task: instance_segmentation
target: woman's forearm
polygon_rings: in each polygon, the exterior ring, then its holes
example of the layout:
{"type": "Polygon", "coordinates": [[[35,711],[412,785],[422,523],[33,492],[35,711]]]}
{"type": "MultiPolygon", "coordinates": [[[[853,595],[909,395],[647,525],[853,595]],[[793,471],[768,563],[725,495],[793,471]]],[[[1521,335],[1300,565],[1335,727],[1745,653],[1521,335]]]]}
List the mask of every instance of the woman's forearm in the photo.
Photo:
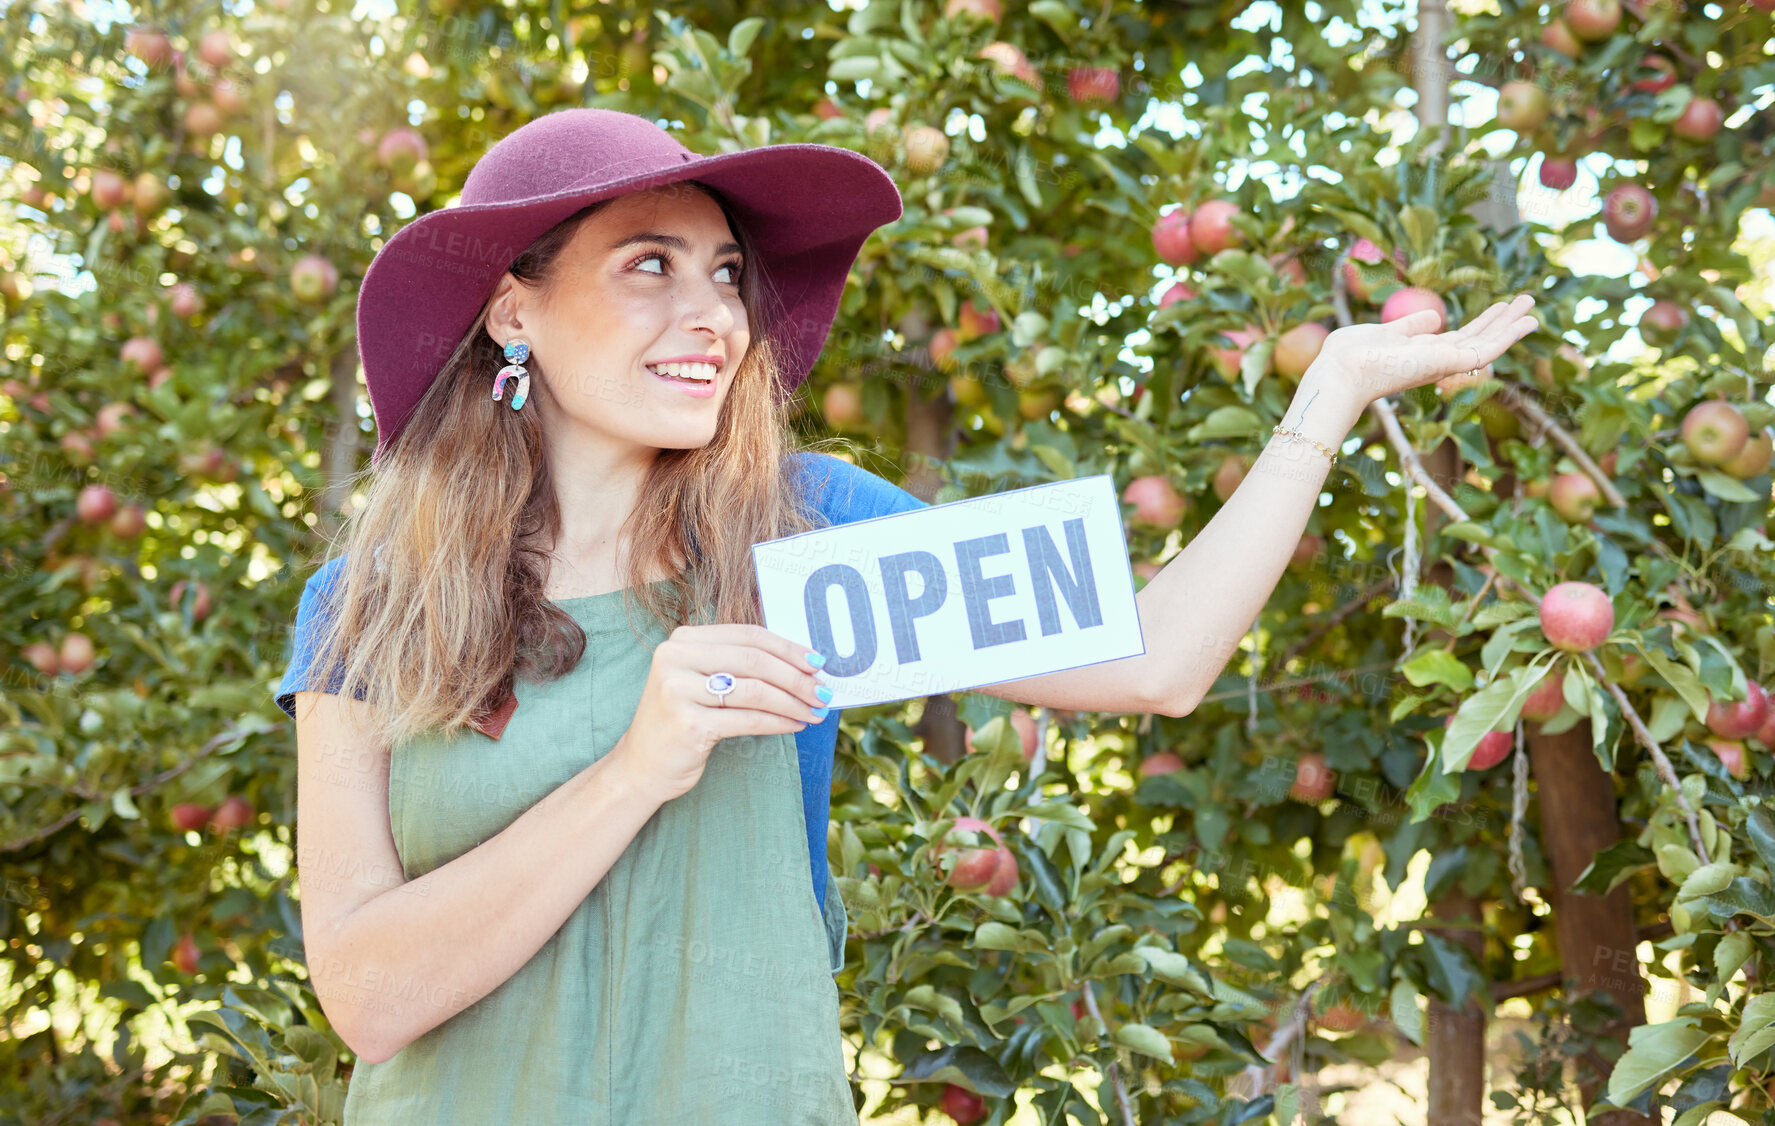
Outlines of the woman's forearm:
{"type": "MultiPolygon", "coordinates": [[[[1301,440],[1273,435],[1240,485],[1199,534],[1141,591],[1137,599],[1147,650],[1141,679],[1157,712],[1174,715],[1188,714],[1211,688],[1270,597],[1298,545],[1330,471],[1330,458],[1301,440]]],[[[1283,425],[1337,450],[1364,408],[1309,371],[1283,419],[1283,425]]]]}
{"type": "Polygon", "coordinates": [[[309,971],[330,1017],[354,1051],[369,1062],[380,1062],[501,985],[540,949],[602,879],[659,806],[641,788],[630,784],[620,762],[606,755],[569,779],[484,843],[412,881],[387,890],[349,914],[327,935],[308,935],[309,971]]]}

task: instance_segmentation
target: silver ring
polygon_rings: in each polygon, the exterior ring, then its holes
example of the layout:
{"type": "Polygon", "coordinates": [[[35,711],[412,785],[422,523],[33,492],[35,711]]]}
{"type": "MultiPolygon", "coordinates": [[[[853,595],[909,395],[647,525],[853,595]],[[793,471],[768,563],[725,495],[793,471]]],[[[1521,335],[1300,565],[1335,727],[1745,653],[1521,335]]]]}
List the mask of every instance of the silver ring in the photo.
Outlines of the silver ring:
{"type": "Polygon", "coordinates": [[[725,707],[725,697],[734,690],[737,681],[731,674],[723,672],[717,672],[710,675],[705,683],[709,692],[717,698],[719,706],[725,707]]]}

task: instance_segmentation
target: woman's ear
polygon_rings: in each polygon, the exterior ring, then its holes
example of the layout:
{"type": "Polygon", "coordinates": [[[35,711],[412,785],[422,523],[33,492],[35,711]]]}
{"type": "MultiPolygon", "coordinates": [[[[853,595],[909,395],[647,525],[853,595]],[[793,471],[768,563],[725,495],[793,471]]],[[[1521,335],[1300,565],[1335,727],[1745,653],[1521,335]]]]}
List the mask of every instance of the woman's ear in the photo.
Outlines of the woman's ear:
{"type": "Polygon", "coordinates": [[[508,270],[500,277],[489,300],[485,329],[494,342],[502,347],[511,340],[525,336],[524,312],[528,295],[525,287],[517,277],[508,270]]]}

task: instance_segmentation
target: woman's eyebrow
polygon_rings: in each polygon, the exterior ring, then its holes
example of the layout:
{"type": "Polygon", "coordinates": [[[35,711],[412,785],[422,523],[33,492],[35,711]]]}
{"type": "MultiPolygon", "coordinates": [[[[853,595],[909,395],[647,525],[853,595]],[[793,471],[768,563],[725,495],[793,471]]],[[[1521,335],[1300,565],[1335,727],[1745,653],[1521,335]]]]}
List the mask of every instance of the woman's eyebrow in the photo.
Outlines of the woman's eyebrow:
{"type": "MultiPolygon", "coordinates": [[[[610,246],[609,250],[616,250],[637,243],[652,242],[666,245],[687,254],[691,246],[687,240],[679,236],[661,233],[643,232],[623,238],[610,246]]],[[[736,242],[728,241],[716,247],[715,254],[720,255],[740,251],[741,247],[736,242]]]]}

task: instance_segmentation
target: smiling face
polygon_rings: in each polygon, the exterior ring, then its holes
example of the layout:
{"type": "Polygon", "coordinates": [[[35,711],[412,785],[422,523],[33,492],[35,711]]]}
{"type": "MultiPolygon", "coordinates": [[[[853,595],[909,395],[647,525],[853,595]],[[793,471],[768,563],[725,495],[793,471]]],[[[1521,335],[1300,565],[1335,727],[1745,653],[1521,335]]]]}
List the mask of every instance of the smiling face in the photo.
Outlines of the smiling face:
{"type": "Polygon", "coordinates": [[[741,298],[742,254],[720,205],[704,191],[682,183],[618,197],[582,221],[558,259],[552,279],[542,287],[530,287],[508,272],[496,287],[487,318],[487,332],[501,345],[518,338],[530,343],[532,382],[545,381],[552,396],[544,413],[550,443],[597,443],[618,458],[707,445],[714,437],[721,409],[750,341],[749,317],[741,298]]]}

